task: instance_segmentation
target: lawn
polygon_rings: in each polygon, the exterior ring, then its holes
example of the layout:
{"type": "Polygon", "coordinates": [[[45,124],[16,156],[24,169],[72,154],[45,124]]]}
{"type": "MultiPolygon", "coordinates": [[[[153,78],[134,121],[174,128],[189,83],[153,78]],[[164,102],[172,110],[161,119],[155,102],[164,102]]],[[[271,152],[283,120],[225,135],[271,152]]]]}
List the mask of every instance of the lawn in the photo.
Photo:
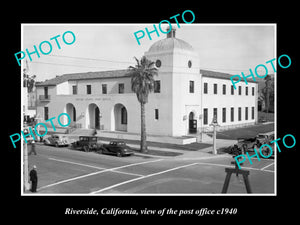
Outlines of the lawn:
{"type": "Polygon", "coordinates": [[[240,137],[246,137],[246,138],[250,137],[254,137],[259,133],[263,133],[267,132],[274,131],[274,123],[270,123],[272,124],[259,124],[251,126],[241,128],[231,129],[233,130],[219,131],[217,133],[217,139],[236,139],[240,137]]]}

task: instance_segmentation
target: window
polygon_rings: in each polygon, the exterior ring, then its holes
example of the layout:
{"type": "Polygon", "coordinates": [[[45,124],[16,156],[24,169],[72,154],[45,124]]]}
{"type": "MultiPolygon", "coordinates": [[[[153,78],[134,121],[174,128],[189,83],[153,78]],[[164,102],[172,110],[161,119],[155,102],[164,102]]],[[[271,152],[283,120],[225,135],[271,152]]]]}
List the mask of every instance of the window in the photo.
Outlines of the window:
{"type": "Polygon", "coordinates": [[[226,95],[226,86],[227,85],[223,84],[223,95],[226,95]]]}
{"type": "Polygon", "coordinates": [[[189,84],[189,91],[190,93],[194,93],[194,81],[190,81],[189,84]]]}
{"type": "Polygon", "coordinates": [[[248,87],[244,87],[246,88],[245,91],[245,95],[248,95],[248,87]]]}
{"type": "Polygon", "coordinates": [[[87,94],[91,94],[91,85],[90,85],[85,86],[87,87],[87,94]]]}
{"type": "Polygon", "coordinates": [[[231,122],[235,121],[234,120],[234,107],[231,107],[231,122]]]}
{"type": "Polygon", "coordinates": [[[203,110],[203,116],[204,118],[203,123],[204,125],[208,124],[208,110],[209,109],[205,108],[203,110]]]}
{"type": "Polygon", "coordinates": [[[248,107],[245,107],[245,120],[248,120],[248,107]]]}
{"type": "Polygon", "coordinates": [[[102,94],[107,94],[107,84],[102,84],[102,94]]]}
{"type": "Polygon", "coordinates": [[[231,87],[231,95],[234,95],[234,88],[232,84],[231,87]]]}
{"type": "Polygon", "coordinates": [[[252,114],[251,118],[254,119],[254,107],[251,108],[252,114]]]}
{"type": "Polygon", "coordinates": [[[121,124],[127,124],[127,111],[125,107],[122,107],[121,110],[121,124]]]}
{"type": "Polygon", "coordinates": [[[120,94],[124,93],[124,83],[121,83],[117,86],[119,86],[118,89],[118,93],[120,94]]]}
{"type": "Polygon", "coordinates": [[[48,107],[44,107],[44,120],[48,120],[49,118],[49,112],[48,107]]]}
{"type": "Polygon", "coordinates": [[[213,108],[213,119],[216,119],[216,121],[212,121],[214,122],[217,122],[217,118],[218,118],[217,115],[217,108],[213,108]]]}
{"type": "Polygon", "coordinates": [[[72,93],[73,95],[77,95],[77,85],[73,85],[72,88],[72,93]]]}
{"type": "Polygon", "coordinates": [[[159,110],[157,109],[155,109],[155,120],[158,120],[159,118],[159,110]]]}
{"type": "Polygon", "coordinates": [[[217,94],[217,84],[214,84],[214,94],[217,94]]]}
{"type": "Polygon", "coordinates": [[[45,99],[48,99],[48,87],[44,87],[44,95],[45,99]]]}
{"type": "Polygon", "coordinates": [[[241,121],[241,107],[238,107],[238,121],[241,121]]]}
{"type": "Polygon", "coordinates": [[[255,94],[255,89],[256,88],[252,87],[252,96],[256,95],[255,94]]]}
{"type": "Polygon", "coordinates": [[[158,58],[158,61],[157,59],[155,64],[157,68],[161,67],[161,62],[158,58]]]}
{"type": "Polygon", "coordinates": [[[241,87],[240,85],[238,91],[239,95],[241,95],[241,87]]]}
{"type": "Polygon", "coordinates": [[[204,83],[204,94],[207,94],[208,92],[208,83],[204,83]]]}
{"type": "Polygon", "coordinates": [[[160,80],[156,80],[155,82],[154,80],[154,93],[160,93],[160,80]]]}
{"type": "Polygon", "coordinates": [[[222,122],[225,123],[226,121],[226,108],[222,108],[222,122]]]}

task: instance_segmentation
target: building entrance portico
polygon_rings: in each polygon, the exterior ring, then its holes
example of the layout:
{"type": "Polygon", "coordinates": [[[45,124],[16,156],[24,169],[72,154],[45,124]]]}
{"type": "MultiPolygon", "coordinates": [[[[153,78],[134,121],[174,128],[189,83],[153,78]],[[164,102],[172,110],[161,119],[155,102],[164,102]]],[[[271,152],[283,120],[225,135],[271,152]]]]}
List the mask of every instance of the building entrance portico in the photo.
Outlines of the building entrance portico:
{"type": "Polygon", "coordinates": [[[88,105],[86,112],[86,128],[89,129],[100,129],[100,122],[101,116],[99,107],[94,103],[92,103],[88,105]]]}

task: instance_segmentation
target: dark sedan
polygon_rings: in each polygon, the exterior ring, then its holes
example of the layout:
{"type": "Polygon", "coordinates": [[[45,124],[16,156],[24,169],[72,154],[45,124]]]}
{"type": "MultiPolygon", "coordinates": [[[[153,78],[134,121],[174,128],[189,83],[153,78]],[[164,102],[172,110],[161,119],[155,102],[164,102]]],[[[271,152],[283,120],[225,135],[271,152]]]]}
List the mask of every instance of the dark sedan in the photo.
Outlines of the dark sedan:
{"type": "Polygon", "coordinates": [[[112,154],[117,156],[120,157],[128,155],[132,155],[135,153],[130,149],[131,148],[124,143],[126,142],[120,141],[110,141],[110,143],[108,144],[104,144],[99,148],[98,152],[102,154],[112,154]]]}

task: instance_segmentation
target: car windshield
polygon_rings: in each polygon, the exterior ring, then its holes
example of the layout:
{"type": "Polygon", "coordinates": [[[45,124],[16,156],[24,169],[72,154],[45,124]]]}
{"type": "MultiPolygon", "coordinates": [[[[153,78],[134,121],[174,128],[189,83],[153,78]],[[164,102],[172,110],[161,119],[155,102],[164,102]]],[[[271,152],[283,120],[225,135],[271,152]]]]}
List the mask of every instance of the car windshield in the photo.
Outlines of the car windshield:
{"type": "Polygon", "coordinates": [[[265,138],[267,136],[263,135],[258,135],[258,138],[265,138]]]}

